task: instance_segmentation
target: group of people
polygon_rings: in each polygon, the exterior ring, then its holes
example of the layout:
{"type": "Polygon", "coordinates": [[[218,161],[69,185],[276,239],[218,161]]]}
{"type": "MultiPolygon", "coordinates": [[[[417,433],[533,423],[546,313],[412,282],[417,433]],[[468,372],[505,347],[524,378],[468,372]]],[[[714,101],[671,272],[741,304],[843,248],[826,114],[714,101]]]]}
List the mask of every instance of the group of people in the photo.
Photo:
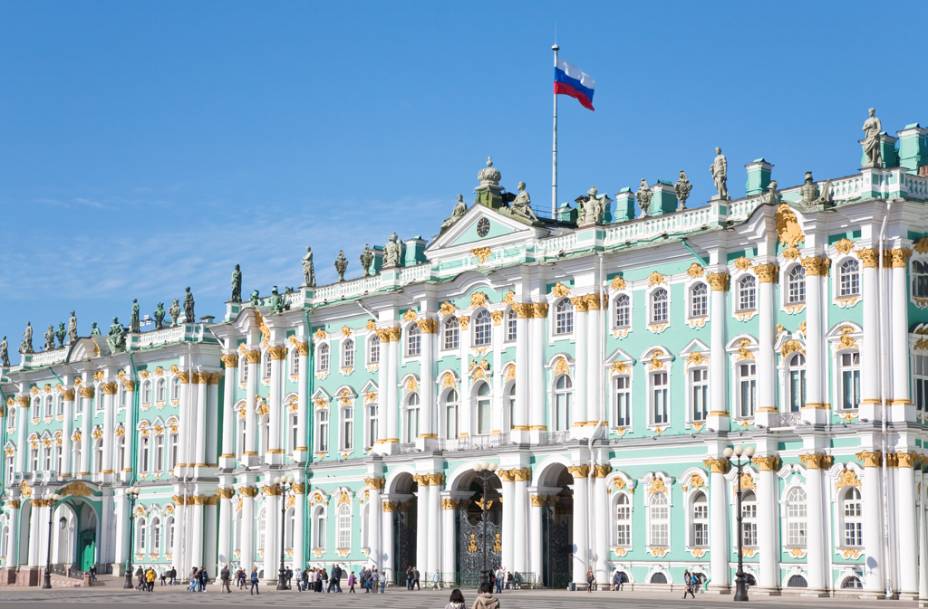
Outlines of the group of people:
{"type": "Polygon", "coordinates": [[[510,590],[521,589],[523,584],[522,575],[519,573],[514,573],[504,567],[500,566],[490,574],[491,582],[497,594],[501,594],[505,590],[510,590]]]}
{"type": "MultiPolygon", "coordinates": [[[[493,582],[487,581],[480,584],[477,595],[470,609],[500,609],[500,600],[493,594],[494,586],[493,582]]],[[[467,609],[464,596],[460,589],[456,588],[452,590],[449,601],[446,605],[444,609],[467,609]]],[[[495,574],[491,574],[491,577],[495,578],[495,574]]]]}

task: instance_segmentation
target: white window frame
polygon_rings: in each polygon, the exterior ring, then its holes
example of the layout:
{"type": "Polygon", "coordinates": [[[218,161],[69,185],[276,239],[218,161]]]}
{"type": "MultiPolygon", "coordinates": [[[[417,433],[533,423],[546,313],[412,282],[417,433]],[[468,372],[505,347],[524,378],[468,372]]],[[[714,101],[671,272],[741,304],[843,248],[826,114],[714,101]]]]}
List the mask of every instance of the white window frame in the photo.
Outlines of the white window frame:
{"type": "Polygon", "coordinates": [[[365,403],[365,447],[370,448],[376,443],[379,430],[379,413],[378,415],[379,406],[377,400],[373,400],[365,403]]]}
{"type": "Polygon", "coordinates": [[[442,324],[441,351],[454,352],[460,348],[460,325],[459,320],[456,316],[452,315],[443,319],[442,324]]]}
{"type": "Polygon", "coordinates": [[[342,342],[341,347],[341,370],[353,370],[355,362],[355,343],[353,339],[349,338],[345,338],[342,342]]]}
{"type": "Polygon", "coordinates": [[[858,548],[863,547],[863,530],[865,525],[863,517],[862,502],[862,496],[858,488],[851,486],[841,492],[838,506],[839,512],[840,538],[840,548],[858,548]]]}
{"type": "Polygon", "coordinates": [[[858,349],[847,349],[836,353],[837,372],[836,377],[837,400],[838,410],[844,412],[858,410],[862,402],[861,391],[861,357],[858,349]],[[846,407],[846,401],[850,398],[852,403],[851,407],[846,407]],[[850,388],[846,385],[848,380],[850,381],[850,388]]]}
{"type": "Polygon", "coordinates": [[[458,391],[454,388],[450,388],[444,392],[441,402],[442,406],[442,413],[444,425],[442,430],[444,439],[458,439],[460,431],[459,427],[460,417],[460,396],[458,391]]]}
{"type": "Polygon", "coordinates": [[[517,340],[518,334],[518,316],[515,310],[511,307],[506,309],[503,319],[504,333],[504,343],[513,343],[517,340]]]}
{"type": "Polygon", "coordinates": [[[575,322],[575,309],[569,298],[564,297],[555,301],[552,306],[554,312],[551,322],[551,330],[553,337],[560,338],[572,336],[574,332],[575,322]]]}
{"type": "Polygon", "coordinates": [[[910,262],[910,296],[911,300],[928,298],[928,258],[919,258],[913,257],[910,262]]]}
{"type": "Polygon", "coordinates": [[[807,392],[807,367],[805,355],[801,353],[794,353],[789,355],[784,365],[784,405],[783,412],[787,413],[794,412],[800,412],[805,403],[807,392]],[[799,401],[795,400],[793,385],[793,373],[796,373],[799,384],[798,388],[800,392],[799,401]],[[798,403],[797,409],[792,408],[794,401],[798,403]]]}
{"type": "Polygon", "coordinates": [[[670,293],[668,287],[659,286],[652,290],[648,296],[648,321],[649,325],[669,324],[670,320],[670,293]]]}
{"type": "Polygon", "coordinates": [[[670,396],[670,373],[667,369],[662,369],[648,372],[648,392],[647,399],[649,415],[649,424],[652,426],[665,425],[669,425],[671,421],[670,396]],[[663,378],[663,389],[664,421],[658,421],[657,408],[658,386],[656,382],[659,378],[663,378]]]}
{"type": "Polygon", "coordinates": [[[612,529],[612,547],[627,548],[632,547],[633,537],[633,517],[634,513],[632,497],[627,493],[623,492],[619,492],[614,495],[612,503],[612,514],[614,522],[612,529]]]}
{"type": "Polygon", "coordinates": [[[402,420],[403,424],[402,432],[403,438],[403,443],[408,444],[415,443],[420,429],[421,411],[421,398],[417,392],[411,392],[405,398],[403,404],[403,416],[402,420]]]}
{"type": "MultiPolygon", "coordinates": [[[[749,548],[756,548],[758,541],[758,525],[757,512],[758,502],[756,491],[743,489],[741,502],[742,520],[742,532],[743,536],[742,541],[743,546],[749,548]]],[[[737,540],[737,520],[733,519],[736,527],[735,536],[735,540],[737,540]]]]}
{"type": "Polygon", "coordinates": [[[734,365],[735,369],[736,395],[735,393],[737,419],[750,419],[755,416],[757,409],[757,366],[754,360],[737,361],[734,365]],[[750,400],[748,404],[745,404],[745,390],[747,390],[750,400]]]}
{"type": "Polygon", "coordinates": [[[688,525],[688,547],[693,548],[707,548],[709,544],[709,507],[707,494],[701,489],[694,490],[688,500],[690,507],[687,515],[689,520],[688,525]],[[701,515],[697,510],[697,502],[701,510],[705,510],[701,515]]]}
{"type": "Polygon", "coordinates": [[[618,373],[613,375],[611,384],[613,397],[612,404],[612,419],[613,427],[630,427],[632,424],[632,376],[630,372],[624,373],[618,373]],[[619,415],[624,411],[624,418],[619,415]]]}
{"type": "Polygon", "coordinates": [[[474,435],[490,435],[493,424],[493,401],[492,390],[488,382],[482,380],[475,383],[472,391],[473,395],[474,431],[474,435]],[[481,394],[482,388],[486,388],[486,392],[481,394]]]}
{"type": "Polygon", "coordinates": [[[471,318],[472,343],[471,346],[477,348],[484,348],[492,345],[493,331],[492,318],[489,311],[483,307],[474,312],[471,318]]]}
{"type": "Polygon", "coordinates": [[[792,486],[785,491],[783,508],[784,520],[783,532],[785,548],[805,549],[808,542],[808,501],[806,491],[800,486],[792,486]],[[801,501],[797,500],[801,494],[801,501]]]}
{"type": "Polygon", "coordinates": [[[627,330],[631,328],[632,324],[632,296],[627,292],[620,292],[615,295],[612,300],[612,305],[613,309],[611,318],[612,322],[611,326],[615,330],[627,330]],[[622,304],[619,299],[624,299],[625,304],[624,307],[625,310],[622,318],[620,318],[620,305],[622,304]]]}
{"type": "Polygon", "coordinates": [[[709,289],[707,284],[702,281],[695,281],[688,287],[688,300],[687,315],[688,319],[702,319],[708,317],[709,311],[709,289]],[[697,309],[697,302],[701,302],[701,307],[697,309]],[[696,294],[699,289],[700,293],[696,294]]]}
{"type": "Polygon", "coordinates": [[[916,412],[923,414],[928,413],[928,354],[924,354],[914,353],[912,357],[912,391],[911,393],[916,412]]]}
{"type": "Polygon", "coordinates": [[[315,425],[316,431],[314,440],[315,446],[315,451],[319,453],[327,453],[329,450],[329,424],[330,426],[329,407],[324,408],[317,408],[315,412],[315,425]]]}
{"type": "Polygon", "coordinates": [[[331,346],[326,342],[321,342],[316,347],[316,374],[326,374],[329,372],[331,363],[331,346]]]}
{"type": "Polygon", "coordinates": [[[422,344],[422,334],[417,324],[415,323],[411,323],[406,327],[405,338],[405,358],[410,359],[418,358],[421,356],[422,344]]]}
{"type": "Polygon", "coordinates": [[[351,504],[343,504],[338,506],[336,513],[336,537],[337,549],[341,550],[350,549],[351,547],[353,523],[351,504]]]}
{"type": "Polygon", "coordinates": [[[671,537],[670,499],[666,492],[652,493],[648,498],[646,511],[647,517],[647,526],[646,531],[648,547],[670,547],[671,537]]]}
{"type": "Polygon", "coordinates": [[[345,405],[339,407],[340,423],[340,449],[343,451],[349,451],[354,449],[354,409],[352,405],[345,405]]]}
{"type": "Polygon", "coordinates": [[[757,288],[757,279],[752,273],[745,273],[736,280],[735,301],[735,312],[740,313],[747,313],[757,310],[758,289],[757,288]]]}
{"type": "Polygon", "coordinates": [[[553,431],[569,431],[572,422],[573,400],[573,386],[572,379],[569,374],[561,374],[554,379],[553,388],[552,410],[551,414],[552,424],[553,431]],[[563,378],[564,385],[560,386],[563,378]]]}
{"type": "Polygon", "coordinates": [[[783,296],[784,304],[788,306],[794,306],[805,305],[807,297],[805,283],[805,277],[806,273],[804,267],[797,262],[784,269],[783,296]]]}
{"type": "Polygon", "coordinates": [[[701,366],[690,366],[687,370],[687,418],[688,422],[705,422],[708,417],[709,408],[708,404],[709,400],[709,371],[708,366],[699,365],[701,366]]]}
{"type": "Polygon", "coordinates": [[[839,298],[850,298],[862,296],[861,281],[860,262],[855,258],[849,256],[838,262],[835,281],[836,285],[836,296],[839,298]]]}
{"type": "Polygon", "coordinates": [[[372,366],[379,365],[380,361],[381,345],[380,337],[375,333],[371,332],[368,336],[367,341],[367,365],[372,366]]]}

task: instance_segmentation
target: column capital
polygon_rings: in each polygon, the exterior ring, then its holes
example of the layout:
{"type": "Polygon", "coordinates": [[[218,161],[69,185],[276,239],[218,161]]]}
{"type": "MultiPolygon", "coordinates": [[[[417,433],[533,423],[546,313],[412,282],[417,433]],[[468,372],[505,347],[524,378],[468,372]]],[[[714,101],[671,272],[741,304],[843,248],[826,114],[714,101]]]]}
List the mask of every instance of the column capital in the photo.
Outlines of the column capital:
{"type": "Polygon", "coordinates": [[[223,364],[226,368],[237,368],[239,364],[239,357],[238,353],[234,352],[229,352],[231,353],[226,353],[221,356],[221,360],[223,364]]]}
{"type": "Polygon", "coordinates": [[[68,402],[73,402],[75,399],[75,390],[72,388],[63,389],[61,393],[63,401],[68,402]]]}
{"type": "Polygon", "coordinates": [[[878,450],[871,450],[867,451],[860,451],[854,456],[862,463],[865,468],[876,468],[882,466],[882,453],[878,450]]]}
{"type": "Polygon", "coordinates": [[[799,459],[802,465],[807,469],[826,469],[830,468],[833,462],[833,456],[823,453],[815,453],[799,454],[799,459]]]}
{"type": "Polygon", "coordinates": [[[575,480],[579,478],[588,478],[590,471],[590,465],[574,465],[567,467],[567,471],[572,475],[575,480]]]}
{"type": "Polygon", "coordinates": [[[725,271],[713,272],[708,273],[706,276],[707,281],[713,291],[724,292],[729,291],[730,281],[730,275],[726,269],[725,271]]]}
{"type": "Polygon", "coordinates": [[[801,258],[801,264],[805,270],[807,277],[812,276],[827,276],[832,261],[826,256],[821,256],[815,255],[801,258]]]}
{"type": "Polygon", "coordinates": [[[367,488],[374,491],[382,492],[385,486],[385,478],[381,477],[374,476],[364,478],[364,482],[367,488]]]}
{"type": "Polygon", "coordinates": [[[101,389],[104,395],[109,395],[111,396],[116,394],[118,389],[117,382],[112,381],[101,384],[101,389]]]}
{"type": "Polygon", "coordinates": [[[87,399],[92,399],[95,394],[94,387],[90,386],[82,386],[79,391],[82,398],[87,399]]]}
{"type": "Polygon", "coordinates": [[[611,465],[605,464],[598,464],[593,467],[593,474],[594,478],[606,478],[612,471],[611,465]]]}
{"type": "Polygon", "coordinates": [[[277,361],[284,360],[287,356],[288,350],[286,346],[282,345],[274,345],[267,348],[269,358],[273,361],[277,361]]]}
{"type": "Polygon", "coordinates": [[[857,250],[857,254],[863,264],[864,268],[877,268],[879,261],[879,256],[877,248],[868,247],[866,248],[861,248],[857,250]]]}
{"type": "Polygon", "coordinates": [[[912,250],[908,248],[895,248],[890,251],[891,265],[894,268],[906,268],[909,259],[912,253],[912,250]]]}
{"type": "Polygon", "coordinates": [[[242,486],[244,487],[239,487],[238,492],[242,497],[249,498],[253,498],[257,496],[258,492],[258,488],[253,486],[242,486]]]}
{"type": "Polygon", "coordinates": [[[244,355],[245,359],[248,364],[256,364],[260,363],[261,359],[261,353],[259,349],[253,349],[251,350],[246,350],[243,355],[244,355]]]}
{"type": "Polygon", "coordinates": [[[768,456],[756,456],[752,458],[752,463],[761,471],[775,471],[779,469],[780,459],[778,455],[770,455],[768,456]]]}
{"type": "Polygon", "coordinates": [[[705,466],[710,469],[711,473],[723,474],[727,473],[730,468],[730,462],[724,458],[708,458],[703,461],[705,466]]]}
{"type": "Polygon", "coordinates": [[[771,262],[769,263],[761,263],[754,266],[755,273],[761,283],[775,283],[778,279],[778,264],[771,262]]]}
{"type": "Polygon", "coordinates": [[[441,510],[456,510],[460,503],[459,501],[449,497],[441,498],[441,510]]]}

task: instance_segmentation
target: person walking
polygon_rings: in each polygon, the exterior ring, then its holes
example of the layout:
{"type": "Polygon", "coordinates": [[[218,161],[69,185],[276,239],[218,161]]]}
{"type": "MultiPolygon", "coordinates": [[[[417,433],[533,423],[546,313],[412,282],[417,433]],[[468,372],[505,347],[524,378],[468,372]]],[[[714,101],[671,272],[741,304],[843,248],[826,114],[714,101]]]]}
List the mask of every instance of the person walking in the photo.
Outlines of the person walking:
{"type": "Polygon", "coordinates": [[[257,567],[253,565],[250,577],[250,595],[259,595],[259,587],[258,589],[259,581],[257,567]]]}
{"type": "Polygon", "coordinates": [[[144,571],[140,565],[136,570],[134,575],[137,581],[136,590],[142,591],[144,587],[145,582],[144,571]]]}
{"type": "Polygon", "coordinates": [[[169,584],[172,585],[177,585],[177,580],[176,576],[177,572],[175,567],[172,565],[171,569],[169,571],[169,584]]]}
{"type": "Polygon", "coordinates": [[[595,584],[595,579],[593,571],[591,567],[589,567],[586,573],[587,591],[592,592],[594,588],[595,584]]]}
{"type": "Polygon", "coordinates": [[[489,582],[483,582],[480,586],[478,595],[475,600],[472,606],[472,609],[499,609],[500,603],[498,599],[493,595],[493,585],[489,582]]]}
{"type": "Polygon", "coordinates": [[[204,593],[209,582],[209,577],[208,572],[204,566],[199,572],[199,582],[200,586],[199,591],[204,593]]]}
{"type": "Polygon", "coordinates": [[[221,582],[221,586],[220,591],[224,590],[228,593],[231,593],[230,583],[231,577],[231,572],[229,566],[225,565],[221,570],[220,575],[221,582]]]}
{"type": "Polygon", "coordinates": [[[420,572],[415,565],[413,568],[413,584],[416,590],[421,590],[420,583],[420,572]]]}
{"type": "Polygon", "coordinates": [[[146,573],[147,590],[152,593],[153,591],[156,578],[156,574],[155,570],[151,567],[149,567],[146,573]]]}
{"type": "Polygon", "coordinates": [[[167,575],[167,571],[168,570],[164,569],[160,571],[160,586],[164,586],[166,585],[167,575]]]}
{"type": "Polygon", "coordinates": [[[349,588],[348,593],[356,593],[355,587],[356,583],[356,577],[354,571],[350,571],[347,582],[349,588]]]}
{"type": "Polygon", "coordinates": [[[456,588],[452,590],[449,601],[446,605],[444,609],[466,609],[465,600],[463,595],[460,589],[456,588]]]}
{"type": "Polygon", "coordinates": [[[501,595],[504,578],[502,566],[499,566],[495,571],[490,574],[493,578],[492,582],[495,586],[496,593],[501,595]]]}
{"type": "Polygon", "coordinates": [[[380,574],[379,581],[379,589],[381,594],[384,594],[386,590],[387,582],[386,574],[380,574]]]}
{"type": "Polygon", "coordinates": [[[246,580],[246,574],[244,568],[240,567],[236,572],[236,577],[238,590],[242,590],[245,586],[246,580]]]}

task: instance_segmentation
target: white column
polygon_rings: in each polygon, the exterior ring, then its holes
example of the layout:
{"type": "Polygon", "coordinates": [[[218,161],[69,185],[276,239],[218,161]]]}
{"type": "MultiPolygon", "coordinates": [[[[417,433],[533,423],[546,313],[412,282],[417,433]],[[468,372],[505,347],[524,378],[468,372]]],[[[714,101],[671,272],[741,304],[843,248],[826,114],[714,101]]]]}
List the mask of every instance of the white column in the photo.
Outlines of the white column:
{"type": "Polygon", "coordinates": [[[926,488],[926,482],[928,478],[921,469],[917,472],[919,495],[918,511],[918,599],[923,602],[928,599],[928,529],[928,521],[926,521],[926,507],[928,507],[928,488],[926,488]]]}
{"type": "MultiPolygon", "coordinates": [[[[302,342],[297,344],[299,362],[298,389],[298,410],[297,423],[298,437],[299,441],[294,454],[294,459],[301,463],[309,460],[309,449],[307,445],[307,411],[308,413],[307,376],[313,372],[308,369],[308,347],[306,342],[302,342]]],[[[372,437],[371,441],[372,445],[376,439],[372,437]]]]}
{"type": "Polygon", "coordinates": [[[114,571],[122,572],[126,565],[129,551],[129,524],[128,501],[125,494],[125,488],[116,488],[114,491],[116,515],[115,562],[115,566],[114,571]]]}
{"type": "Polygon", "coordinates": [[[457,502],[451,498],[449,493],[445,492],[442,498],[442,528],[443,534],[441,570],[443,583],[447,586],[453,585],[456,568],[455,542],[456,538],[455,519],[457,502]]]}
{"type": "MultiPolygon", "coordinates": [[[[195,424],[193,405],[194,399],[191,384],[195,382],[193,371],[182,371],[177,371],[177,377],[180,384],[178,420],[178,464],[180,469],[190,466],[195,462],[194,449],[189,445],[188,435],[190,430],[195,424]]],[[[152,394],[154,394],[154,383],[152,383],[152,394]]]]}
{"type": "Polygon", "coordinates": [[[857,251],[863,265],[862,276],[863,335],[863,343],[860,351],[861,363],[861,394],[862,399],[859,414],[862,419],[874,421],[880,420],[882,416],[880,405],[879,352],[880,341],[879,332],[877,253],[872,247],[857,251]]]}
{"type": "Polygon", "coordinates": [[[710,553],[710,589],[726,594],[730,589],[729,551],[730,546],[729,535],[729,501],[727,485],[725,477],[728,467],[727,461],[720,458],[709,458],[705,463],[710,469],[710,524],[709,531],[710,553]]]}
{"type": "Polygon", "coordinates": [[[542,513],[544,508],[545,498],[534,492],[530,497],[529,529],[530,545],[529,558],[530,560],[529,569],[536,585],[540,586],[543,582],[543,573],[544,565],[543,561],[544,551],[542,544],[542,513]]]}
{"type": "Polygon", "coordinates": [[[459,437],[466,438],[476,433],[471,407],[471,377],[469,368],[470,356],[471,333],[468,329],[469,325],[469,318],[463,316],[459,319],[460,323],[459,350],[459,364],[458,377],[460,381],[459,406],[459,437]]]}
{"type": "Polygon", "coordinates": [[[428,581],[432,583],[434,573],[442,571],[440,550],[443,536],[440,504],[443,476],[436,474],[431,477],[429,491],[427,508],[429,513],[428,517],[429,527],[428,531],[426,571],[428,572],[428,581]]]}
{"type": "MultiPolygon", "coordinates": [[[[547,303],[537,303],[533,306],[533,316],[529,322],[530,335],[529,340],[529,355],[528,360],[530,384],[529,398],[530,402],[530,424],[533,431],[540,431],[547,430],[545,419],[545,408],[547,402],[545,388],[545,373],[543,355],[545,347],[545,326],[548,308],[547,303]]],[[[518,362],[516,366],[521,366],[523,362],[518,362]]]]}
{"type": "Polygon", "coordinates": [[[381,575],[387,579],[387,582],[393,582],[394,560],[393,512],[397,505],[393,502],[389,501],[389,497],[385,496],[382,502],[382,560],[381,575]]]}
{"type": "Polygon", "coordinates": [[[896,453],[897,462],[896,475],[896,507],[897,513],[896,524],[898,549],[899,589],[903,598],[915,598],[918,591],[918,580],[917,559],[918,555],[915,511],[916,507],[914,465],[914,453],[896,453]]]}
{"type": "MultiPolygon", "coordinates": [[[[707,425],[711,431],[728,430],[730,414],[727,396],[727,377],[728,359],[725,354],[726,340],[727,310],[726,304],[730,278],[726,268],[722,267],[716,272],[708,273],[707,278],[711,288],[710,307],[710,347],[711,351],[709,380],[710,400],[707,425]]],[[[724,586],[728,586],[728,579],[726,575],[724,586]]]]}
{"type": "Polygon", "coordinates": [[[383,486],[384,478],[374,477],[368,483],[368,503],[369,507],[368,518],[368,538],[369,550],[368,557],[372,564],[380,569],[382,562],[382,552],[381,545],[382,537],[381,526],[383,519],[383,515],[381,493],[383,486]]]}
{"type": "Polygon", "coordinates": [[[280,548],[280,521],[281,501],[282,497],[279,490],[266,488],[264,505],[265,513],[265,532],[263,561],[264,565],[264,577],[266,581],[276,580],[278,576],[280,548]]]}
{"type": "MultiPolygon", "coordinates": [[[[126,392],[127,407],[125,409],[125,423],[124,421],[125,442],[123,460],[123,471],[120,478],[125,481],[129,479],[129,474],[136,469],[136,464],[133,460],[134,449],[134,445],[136,441],[137,433],[135,429],[134,406],[134,395],[136,388],[135,382],[130,380],[124,381],[124,389],[126,392]]],[[[65,417],[67,422],[69,416],[66,403],[65,417]]]]}
{"type": "Polygon", "coordinates": [[[195,448],[195,459],[193,464],[197,467],[206,467],[208,463],[206,451],[207,441],[209,430],[207,426],[208,398],[208,385],[210,373],[204,372],[197,372],[194,377],[196,379],[197,395],[196,416],[195,423],[196,427],[189,430],[191,438],[191,443],[195,448]]]}
{"type": "Polygon", "coordinates": [[[240,561],[243,568],[249,573],[254,565],[255,549],[255,542],[254,538],[255,526],[255,502],[254,498],[257,493],[257,488],[253,486],[244,486],[239,488],[239,493],[242,498],[241,525],[240,537],[241,541],[240,546],[240,561]]]}
{"type": "Polygon", "coordinates": [[[114,380],[101,384],[101,389],[103,393],[104,418],[103,425],[103,462],[101,468],[104,480],[111,480],[113,477],[113,468],[114,466],[113,453],[115,437],[114,432],[114,423],[115,419],[114,408],[114,400],[118,389],[118,385],[114,380]]]}
{"type": "Polygon", "coordinates": [[[232,559],[232,497],[235,491],[230,487],[222,486],[218,488],[219,496],[218,537],[218,560],[220,568],[230,563],[232,559]]]}
{"type": "Polygon", "coordinates": [[[572,558],[572,579],[578,589],[585,589],[586,583],[586,571],[589,565],[589,538],[588,529],[589,525],[588,484],[589,465],[581,465],[568,468],[573,478],[573,512],[572,516],[574,551],[572,558]]]}
{"type": "MultiPolygon", "coordinates": [[[[399,443],[398,422],[400,411],[397,388],[398,381],[397,374],[398,353],[401,345],[401,329],[397,326],[390,329],[390,342],[381,345],[382,351],[386,346],[387,357],[386,389],[387,401],[383,414],[386,418],[387,443],[394,445],[399,443]]],[[[381,391],[385,390],[381,386],[381,391]]]]}
{"type": "Polygon", "coordinates": [[[755,271],[759,281],[759,297],[758,302],[759,312],[758,347],[756,352],[757,374],[757,408],[756,417],[757,423],[766,427],[770,426],[778,411],[775,394],[776,375],[774,353],[774,324],[776,312],[774,302],[774,284],[777,279],[777,267],[774,262],[755,265],[755,271]]]}
{"type": "Polygon", "coordinates": [[[306,484],[302,482],[293,485],[293,492],[295,496],[294,511],[294,536],[293,559],[294,570],[296,571],[297,567],[301,568],[306,565],[307,555],[305,543],[306,495],[306,484]]]}
{"type": "Polygon", "coordinates": [[[514,534],[514,509],[515,505],[514,496],[514,491],[513,470],[498,470],[498,474],[501,481],[502,507],[501,556],[502,566],[507,569],[514,570],[514,534]]]}
{"type": "Polygon", "coordinates": [[[258,442],[258,432],[256,407],[257,385],[259,372],[258,367],[261,357],[260,350],[255,349],[245,352],[246,364],[248,366],[246,386],[246,434],[245,449],[243,453],[243,462],[248,465],[257,465],[259,461],[257,450],[258,442]]]}
{"type": "MultiPolygon", "coordinates": [[[[864,520],[863,533],[864,552],[865,564],[869,565],[869,569],[865,569],[864,591],[874,594],[882,594],[884,590],[883,573],[883,547],[882,543],[883,527],[882,499],[880,479],[881,475],[882,454],[878,451],[863,451],[856,456],[863,462],[864,470],[861,493],[863,516],[864,520]]],[[[813,524],[810,520],[810,532],[813,524]]]]}
{"type": "Polygon", "coordinates": [[[204,566],[204,506],[202,501],[203,497],[197,496],[192,496],[193,504],[188,506],[187,511],[188,511],[191,525],[190,529],[191,533],[188,542],[190,548],[189,557],[187,564],[188,570],[194,567],[200,568],[204,566]]]}
{"type": "Polygon", "coordinates": [[[271,362],[271,371],[269,393],[268,444],[264,458],[267,464],[278,464],[282,462],[282,457],[285,451],[281,446],[281,424],[284,408],[281,397],[283,380],[282,376],[283,362],[287,354],[287,348],[282,345],[268,347],[268,356],[271,362]]]}
{"type": "Polygon", "coordinates": [[[896,248],[891,251],[892,266],[891,271],[891,296],[889,303],[891,310],[892,358],[892,420],[900,422],[905,421],[915,421],[915,411],[910,398],[910,376],[908,330],[908,287],[906,277],[908,261],[911,251],[904,248],[896,248]]]}
{"type": "Polygon", "coordinates": [[[758,529],[759,571],[758,584],[760,588],[768,590],[775,590],[779,588],[778,566],[780,553],[778,530],[779,516],[778,512],[776,471],[779,461],[778,457],[773,455],[755,457],[752,462],[759,471],[757,484],[758,516],[758,529]]]}
{"type": "Polygon", "coordinates": [[[594,570],[597,583],[601,586],[607,586],[610,582],[610,574],[608,566],[609,539],[610,533],[609,524],[611,520],[609,509],[609,503],[606,480],[606,476],[611,472],[611,467],[607,465],[597,465],[594,474],[593,502],[594,526],[594,541],[593,546],[595,558],[595,565],[594,570]]]}
{"type": "Polygon", "coordinates": [[[514,435],[514,440],[526,438],[529,430],[529,395],[530,391],[529,382],[529,331],[528,316],[532,311],[531,304],[513,304],[517,316],[516,327],[516,381],[514,414],[512,423],[514,435]]]}
{"type": "MultiPolygon", "coordinates": [[[[600,401],[602,393],[603,355],[600,346],[601,335],[605,331],[601,324],[601,313],[600,308],[601,298],[598,285],[597,290],[586,296],[586,303],[588,308],[587,319],[587,336],[586,340],[587,354],[587,402],[588,406],[586,418],[591,433],[601,418],[602,405],[600,401]]],[[[600,435],[604,432],[600,430],[600,435]]]]}
{"type": "Polygon", "coordinates": [[[436,322],[430,318],[421,319],[418,325],[421,333],[422,347],[420,363],[420,420],[419,437],[416,443],[425,448],[430,441],[438,438],[437,432],[438,426],[435,422],[434,416],[435,388],[433,378],[434,374],[434,350],[436,322]]]}
{"type": "Polygon", "coordinates": [[[527,531],[528,497],[527,487],[531,474],[531,469],[525,468],[515,471],[513,486],[512,535],[513,557],[509,569],[515,573],[524,573],[527,569],[527,558],[528,548],[527,531]]]}
{"type": "Polygon", "coordinates": [[[8,568],[19,566],[20,548],[20,532],[21,524],[20,520],[21,516],[21,501],[18,497],[7,501],[6,506],[6,512],[8,516],[9,535],[8,542],[5,548],[5,559],[4,566],[8,568]]]}
{"type": "Polygon", "coordinates": [[[388,380],[388,364],[390,356],[389,331],[381,329],[376,331],[380,342],[380,360],[378,366],[378,392],[377,396],[378,410],[377,438],[374,444],[374,452],[379,453],[387,452],[386,440],[389,436],[387,428],[388,410],[392,407],[389,401],[388,380]]]}
{"type": "Polygon", "coordinates": [[[211,505],[206,503],[202,506],[203,516],[204,544],[202,565],[206,568],[209,575],[214,577],[219,574],[217,549],[218,517],[217,512],[219,508],[215,505],[211,505]]]}
{"type": "Polygon", "coordinates": [[[825,362],[823,352],[824,341],[823,328],[822,277],[827,276],[829,261],[827,257],[811,256],[802,259],[802,264],[805,269],[806,317],[805,345],[806,349],[806,403],[801,411],[802,421],[811,424],[822,424],[826,419],[828,406],[825,401],[823,377],[825,362]]]}
{"type": "MultiPolygon", "coordinates": [[[[424,577],[424,572],[427,567],[428,555],[428,539],[431,534],[429,526],[429,495],[432,489],[428,484],[427,474],[417,476],[418,488],[416,495],[417,521],[416,526],[417,530],[416,539],[416,557],[415,564],[424,577]]],[[[407,565],[400,565],[399,568],[405,568],[407,565]]]]}
{"type": "MultiPolygon", "coordinates": [[[[218,387],[219,381],[222,376],[221,372],[216,371],[208,374],[206,420],[210,422],[218,422],[220,418],[219,411],[219,391],[218,387]]],[[[216,467],[218,463],[219,447],[219,440],[218,433],[219,429],[217,424],[208,424],[205,426],[206,432],[206,458],[204,462],[211,467],[216,467]]]]}
{"type": "MultiPolygon", "coordinates": [[[[94,414],[93,409],[94,387],[91,385],[82,385],[80,391],[82,402],[82,410],[81,421],[82,425],[81,444],[81,462],[79,465],[79,477],[89,477],[91,472],[92,442],[92,422],[94,414]]],[[[25,416],[20,424],[24,428],[25,416]]],[[[24,443],[19,446],[25,446],[24,443]]]]}
{"type": "MultiPolygon", "coordinates": [[[[71,436],[73,432],[72,426],[74,412],[73,410],[75,395],[75,390],[72,388],[62,390],[62,395],[64,416],[64,420],[62,424],[62,445],[60,449],[62,451],[62,468],[60,474],[64,477],[69,477],[72,471],[71,454],[73,449],[71,436]]],[[[131,435],[128,426],[126,429],[127,435],[131,435]]],[[[11,483],[7,480],[7,484],[11,483]]]]}
{"type": "Polygon", "coordinates": [[[586,298],[583,296],[570,299],[575,309],[575,322],[574,333],[575,341],[574,394],[575,402],[570,423],[572,437],[582,437],[586,435],[584,429],[587,424],[589,408],[587,390],[595,389],[588,386],[589,380],[587,374],[588,361],[587,310],[586,298]]]}
{"type": "Polygon", "coordinates": [[[826,505],[824,497],[823,479],[822,470],[830,465],[831,459],[826,455],[820,453],[802,454],[800,459],[805,468],[805,487],[807,498],[807,521],[808,525],[807,540],[807,582],[810,593],[820,593],[827,589],[829,579],[826,575],[826,563],[828,556],[828,545],[825,541],[826,526],[825,521],[825,513],[826,505]]]}
{"type": "MultiPolygon", "coordinates": [[[[223,391],[223,401],[222,416],[223,426],[219,465],[223,469],[230,469],[234,467],[235,455],[236,413],[234,407],[235,402],[234,395],[235,384],[237,383],[239,359],[238,354],[233,351],[222,355],[222,361],[224,365],[225,375],[223,391]]],[[[226,561],[220,549],[220,561],[226,561]]],[[[220,521],[222,521],[222,514],[220,509],[220,521]]]]}
{"type": "Polygon", "coordinates": [[[41,516],[43,511],[41,504],[37,505],[36,499],[32,499],[32,503],[30,513],[28,549],[28,566],[39,566],[39,549],[41,545],[41,516]]]}
{"type": "MultiPolygon", "coordinates": [[[[171,551],[172,563],[177,570],[180,579],[184,579],[188,575],[185,571],[184,559],[189,555],[187,530],[185,521],[187,508],[182,501],[175,501],[174,524],[174,533],[171,551]]],[[[133,542],[136,553],[140,552],[140,548],[138,544],[138,539],[134,539],[133,542]]],[[[135,537],[135,530],[130,530],[130,536],[135,537]]],[[[137,527],[137,520],[134,521],[133,529],[137,527]]],[[[133,562],[135,558],[133,555],[133,562]]]]}

